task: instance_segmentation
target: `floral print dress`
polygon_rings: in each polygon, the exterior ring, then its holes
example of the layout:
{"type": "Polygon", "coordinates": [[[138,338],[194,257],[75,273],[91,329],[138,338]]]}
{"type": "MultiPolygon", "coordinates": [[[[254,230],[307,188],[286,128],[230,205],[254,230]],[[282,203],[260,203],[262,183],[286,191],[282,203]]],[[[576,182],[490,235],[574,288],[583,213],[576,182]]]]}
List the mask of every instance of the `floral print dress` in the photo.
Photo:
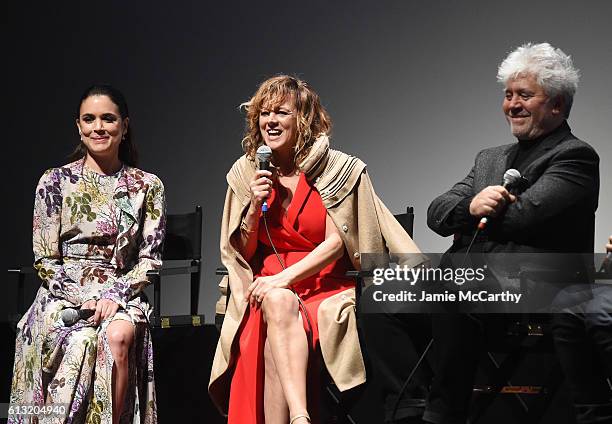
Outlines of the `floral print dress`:
{"type": "Polygon", "coordinates": [[[121,423],[156,423],[152,346],[148,323],[151,308],[142,290],[149,283],[146,272],[161,267],[161,254],[165,228],[165,205],[163,185],[155,175],[125,165],[114,175],[101,175],[88,168],[82,159],[59,168],[50,169],[43,174],[36,190],[33,227],[33,246],[36,268],[42,284],[32,305],[18,324],[14,368],[10,402],[13,410],[30,406],[57,405],[51,413],[36,416],[24,414],[9,416],[9,423],[112,423],[112,379],[113,359],[106,335],[107,325],[114,320],[125,320],[134,324],[135,337],[129,355],[129,380],[121,423]],[[82,320],[69,328],[60,319],[63,308],[77,308],[89,299],[109,299],[121,306],[117,314],[96,327],[82,320]]]}

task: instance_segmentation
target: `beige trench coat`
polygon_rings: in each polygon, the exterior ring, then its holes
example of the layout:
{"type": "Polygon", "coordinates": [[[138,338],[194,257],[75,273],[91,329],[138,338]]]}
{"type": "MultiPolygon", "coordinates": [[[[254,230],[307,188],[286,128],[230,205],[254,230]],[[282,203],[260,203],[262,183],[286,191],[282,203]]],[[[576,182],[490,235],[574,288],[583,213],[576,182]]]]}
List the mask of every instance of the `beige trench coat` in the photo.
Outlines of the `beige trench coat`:
{"type": "MultiPolygon", "coordinates": [[[[327,136],[322,136],[315,142],[307,158],[300,164],[300,168],[320,193],[324,206],[338,229],[355,270],[362,270],[361,253],[375,253],[376,263],[368,264],[368,268],[387,266],[389,253],[420,253],[419,249],[375,193],[366,170],[366,166],[361,160],[338,151],[330,150],[327,136]]],[[[253,277],[252,269],[229,240],[239,228],[250,202],[249,183],[256,170],[256,164],[243,155],[233,166],[227,176],[228,187],[223,214],[220,245],[222,262],[228,270],[228,274],[219,285],[223,295],[217,304],[217,312],[225,315],[212,367],[208,391],[221,412],[227,412],[231,379],[230,358],[231,348],[248,304],[244,302],[244,294],[253,277]],[[226,308],[227,283],[231,290],[230,298],[226,308]]],[[[357,333],[355,311],[355,289],[349,289],[324,300],[318,310],[320,345],[325,365],[338,388],[342,391],[350,389],[365,382],[366,376],[357,333]]],[[[426,260],[424,255],[410,255],[406,266],[418,266],[426,260]]]]}

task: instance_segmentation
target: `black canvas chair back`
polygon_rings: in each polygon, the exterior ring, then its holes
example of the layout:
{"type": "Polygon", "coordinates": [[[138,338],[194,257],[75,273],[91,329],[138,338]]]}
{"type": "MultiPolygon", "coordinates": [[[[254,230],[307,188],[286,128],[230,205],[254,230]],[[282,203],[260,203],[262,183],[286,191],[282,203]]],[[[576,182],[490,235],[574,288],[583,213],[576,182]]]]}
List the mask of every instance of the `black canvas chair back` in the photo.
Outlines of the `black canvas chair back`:
{"type": "Polygon", "coordinates": [[[409,234],[411,238],[413,238],[414,218],[414,209],[411,205],[406,208],[406,213],[398,214],[394,215],[397,221],[401,224],[405,231],[409,234]]]}
{"type": "Polygon", "coordinates": [[[201,206],[196,206],[195,212],[183,214],[172,214],[167,216],[166,227],[166,235],[164,244],[163,257],[164,260],[201,260],[202,218],[202,210],[201,206]]]}
{"type": "MultiPolygon", "coordinates": [[[[414,216],[414,209],[412,206],[408,206],[405,213],[397,214],[394,215],[395,218],[401,225],[411,238],[413,238],[414,216]]],[[[364,275],[359,271],[348,271],[347,275],[356,279],[356,296],[358,302],[362,294],[363,283],[363,279],[364,275]]]]}
{"type": "Polygon", "coordinates": [[[164,262],[162,268],[148,273],[154,287],[154,309],[152,322],[154,326],[163,325],[160,319],[161,315],[161,280],[163,276],[189,274],[191,283],[190,292],[190,316],[198,316],[198,307],[201,272],[202,212],[202,207],[197,205],[194,212],[183,214],[169,214],[166,218],[166,232],[162,257],[164,262]],[[180,261],[178,265],[172,262],[180,261]]]}

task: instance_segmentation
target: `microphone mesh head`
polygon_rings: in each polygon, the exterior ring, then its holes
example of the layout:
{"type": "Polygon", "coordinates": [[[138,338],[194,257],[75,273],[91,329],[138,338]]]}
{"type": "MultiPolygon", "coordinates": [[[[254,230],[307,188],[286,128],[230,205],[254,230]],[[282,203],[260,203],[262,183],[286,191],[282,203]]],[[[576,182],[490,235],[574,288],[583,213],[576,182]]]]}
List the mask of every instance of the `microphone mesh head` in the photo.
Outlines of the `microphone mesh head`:
{"type": "Polygon", "coordinates": [[[270,147],[266,145],[262,145],[257,149],[256,156],[258,161],[261,162],[269,162],[272,155],[272,151],[270,147]]]}
{"type": "Polygon", "coordinates": [[[512,185],[516,183],[521,179],[521,175],[519,171],[515,169],[508,169],[504,174],[503,178],[503,182],[504,186],[512,185]]]}
{"type": "Polygon", "coordinates": [[[77,310],[72,308],[68,308],[61,311],[61,319],[63,322],[65,326],[70,326],[76,323],[79,319],[79,315],[77,310]]]}

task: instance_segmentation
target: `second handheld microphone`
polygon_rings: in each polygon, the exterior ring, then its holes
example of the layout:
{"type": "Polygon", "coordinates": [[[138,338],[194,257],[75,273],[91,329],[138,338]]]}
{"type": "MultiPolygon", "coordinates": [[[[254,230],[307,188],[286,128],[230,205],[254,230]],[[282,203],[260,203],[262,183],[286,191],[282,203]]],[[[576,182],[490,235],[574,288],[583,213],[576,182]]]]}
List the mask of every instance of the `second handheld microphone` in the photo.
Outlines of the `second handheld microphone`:
{"type": "MultiPolygon", "coordinates": [[[[506,171],[503,176],[503,182],[502,186],[507,189],[510,188],[521,180],[521,175],[519,171],[515,169],[511,168],[506,171]]],[[[478,230],[484,230],[490,218],[485,216],[481,218],[478,224],[478,230]]]]}
{"type": "MultiPolygon", "coordinates": [[[[256,155],[258,162],[258,166],[260,170],[269,170],[271,155],[272,157],[272,151],[270,147],[266,145],[261,145],[257,150],[256,155]]],[[[262,205],[262,212],[268,212],[268,205],[265,199],[262,205]]]]}
{"type": "Polygon", "coordinates": [[[61,311],[61,319],[65,326],[71,326],[75,324],[80,320],[85,320],[94,315],[96,310],[87,309],[83,309],[67,308],[61,311]]]}

